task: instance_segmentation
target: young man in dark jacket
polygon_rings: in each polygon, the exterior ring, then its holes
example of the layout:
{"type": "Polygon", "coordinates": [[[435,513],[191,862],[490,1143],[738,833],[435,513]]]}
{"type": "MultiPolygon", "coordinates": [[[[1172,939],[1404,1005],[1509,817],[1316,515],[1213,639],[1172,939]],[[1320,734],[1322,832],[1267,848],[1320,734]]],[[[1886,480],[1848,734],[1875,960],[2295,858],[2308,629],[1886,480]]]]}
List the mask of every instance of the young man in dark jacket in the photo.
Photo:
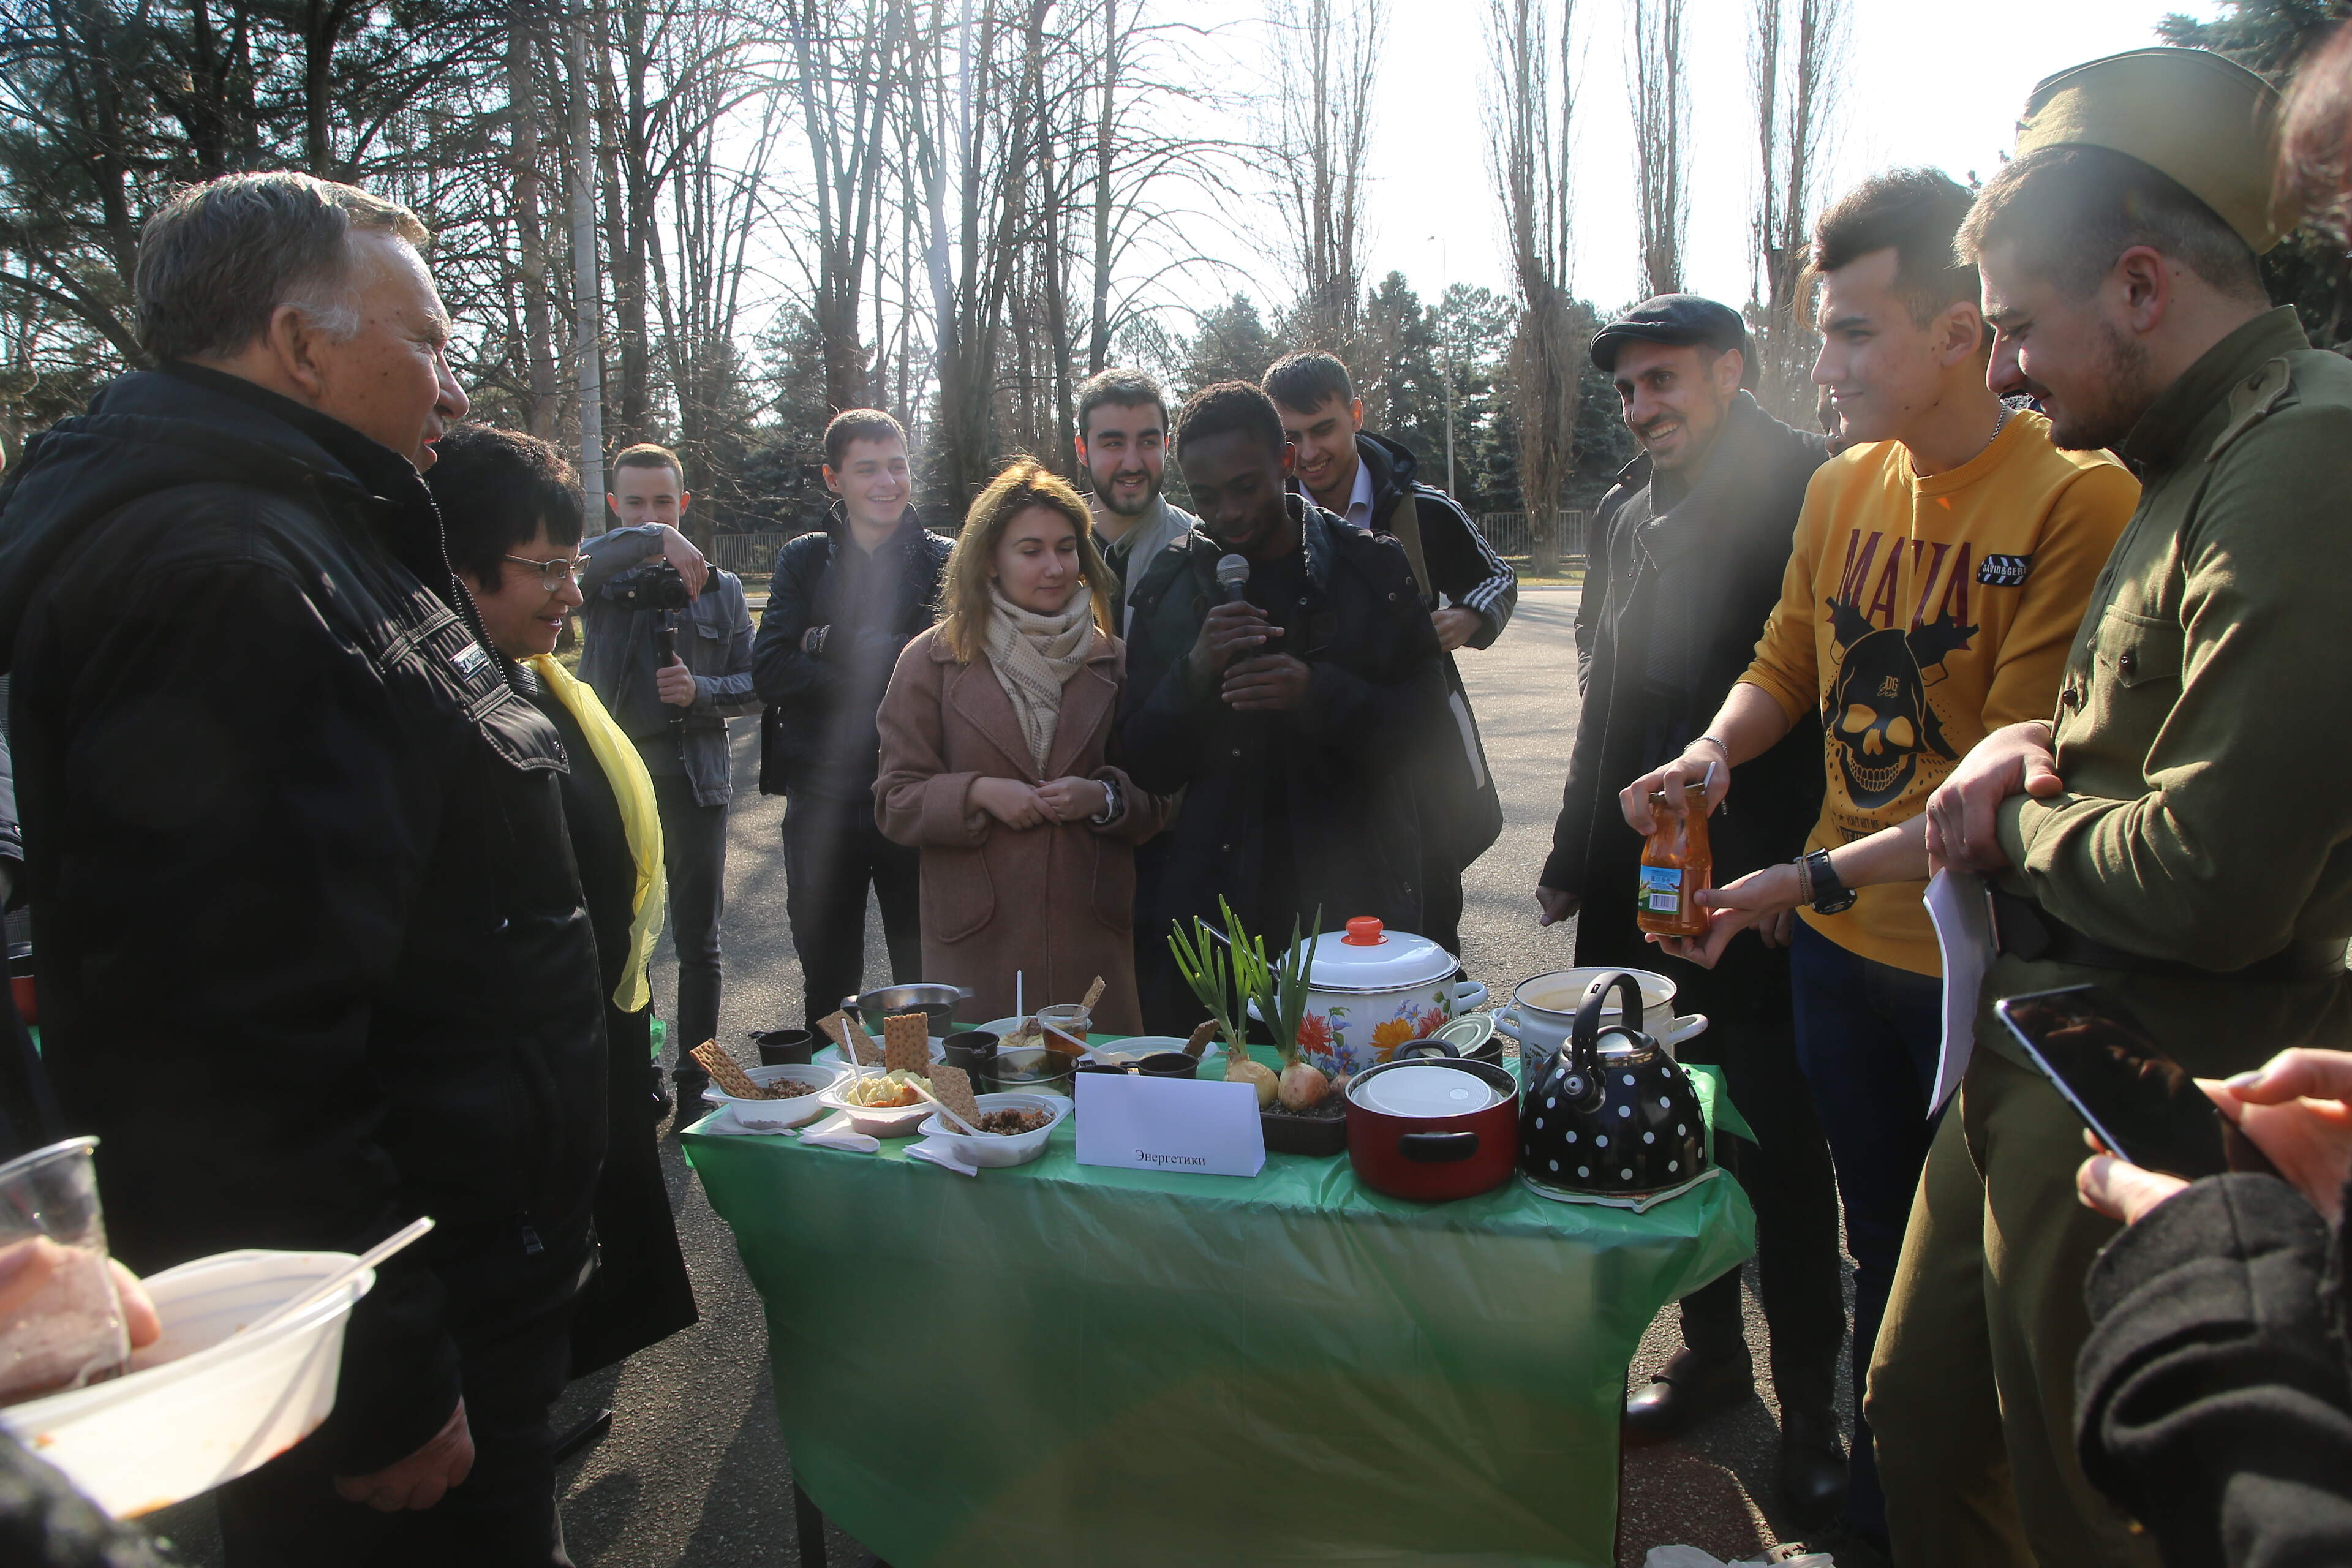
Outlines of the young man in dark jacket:
{"type": "Polygon", "coordinates": [[[1297,456],[1294,479],[1318,506],[1351,526],[1402,542],[1442,649],[1448,695],[1442,723],[1417,754],[1416,784],[1423,844],[1421,932],[1458,955],[1463,871],[1492,844],[1501,829],[1500,807],[1454,653],[1460,648],[1486,649],[1501,636],[1517,601],[1517,574],[1489,546],[1465,511],[1444,491],[1416,482],[1418,460],[1408,448],[1362,429],[1362,405],[1344,363],[1326,352],[1288,354],[1270,367],[1261,384],[1281,416],[1286,437],[1297,456]]]}
{"type": "Polygon", "coordinates": [[[446,368],[448,321],[415,248],[426,235],[406,209],[297,174],[227,177],[179,195],[146,226],[135,277],[142,344],[165,368],[125,376],[35,442],[0,496],[0,650],[5,650],[48,1068],[69,1126],[96,1134],[110,1245],[140,1274],[236,1247],[360,1252],[422,1213],[438,1228],[385,1266],[350,1319],[334,1412],[312,1437],[217,1494],[230,1563],[561,1563],[547,1412],[568,1375],[567,1315],[591,1257],[588,1208],[606,1136],[599,968],[557,793],[566,761],[551,724],[507,683],[446,559],[438,515],[418,472],[467,403],[446,368]]]}
{"type": "Polygon", "coordinates": [[[825,481],[839,498],[824,530],[792,540],[780,550],[752,658],[754,689],[764,702],[761,788],[790,798],[782,831],[786,860],[788,920],[803,969],[805,1015],[811,1027],[864,988],[865,913],[869,885],[880,906],[894,983],[912,983],[921,976],[919,852],[891,842],[878,829],[872,791],[878,767],[877,710],[901,649],[934,621],[950,540],[926,531],[910,501],[911,479],[904,431],[891,415],[870,409],[842,412],[825,430],[825,481]]]}
{"type": "Polygon", "coordinates": [[[1138,854],[1137,929],[1139,985],[1148,1029],[1182,1034],[1199,1021],[1199,1006],[1174,970],[1166,940],[1171,920],[1217,917],[1220,894],[1271,950],[1320,910],[1325,931],[1369,914],[1402,931],[1421,931],[1420,843],[1408,757],[1445,702],[1442,658],[1402,552],[1394,542],[1350,529],[1286,488],[1291,455],[1273,404],[1255,386],[1230,381],[1196,393],[1177,419],[1175,451],[1204,528],[1168,545],[1133,595],[1118,737],[1127,771],[1142,789],[1187,793],[1174,826],[1138,854]],[[1248,582],[1230,599],[1216,579],[1217,561],[1230,552],[1249,563],[1248,582]]]}
{"type": "MultiPolygon", "coordinates": [[[[1731,943],[1712,971],[1664,956],[1635,925],[1635,886],[1643,841],[1625,825],[1615,796],[1619,784],[1680,753],[1703,730],[1723,688],[1747,668],[1758,633],[1780,595],[1792,531],[1812,472],[1827,458],[1827,440],[1781,425],[1742,389],[1748,338],[1737,312],[1696,295],[1668,295],[1643,302],[1601,329],[1590,352],[1617,385],[1626,424],[1644,449],[1601,503],[1594,529],[1603,546],[1588,574],[1577,620],[1581,710],[1551,853],[1536,889],[1543,924],[1577,916],[1576,962],[1658,969],[1677,982],[1680,1010],[1706,1014],[1711,1028],[1681,1049],[1685,1058],[1724,1067],[1734,1103],[1764,1132],[1762,1143],[1725,1145],[1758,1214],[1759,1277],[1783,1427],[1778,1486],[1784,1502],[1808,1529],[1833,1516],[1846,1483],[1833,1407],[1835,1366],[1844,1328],[1835,1190],[1829,1152],[1796,1059],[1789,962],[1784,943],[1731,943]]],[[[1738,1270],[1684,1299],[1684,1349],[1627,1403],[1628,1433],[1649,1440],[1676,1433],[1704,1413],[1752,1397],[1752,1367],[1742,1328],[1738,1270]]],[[[1709,824],[1717,884],[1800,853],[1822,796],[1819,729],[1807,723],[1739,770],[1739,809],[1709,824]]]]}

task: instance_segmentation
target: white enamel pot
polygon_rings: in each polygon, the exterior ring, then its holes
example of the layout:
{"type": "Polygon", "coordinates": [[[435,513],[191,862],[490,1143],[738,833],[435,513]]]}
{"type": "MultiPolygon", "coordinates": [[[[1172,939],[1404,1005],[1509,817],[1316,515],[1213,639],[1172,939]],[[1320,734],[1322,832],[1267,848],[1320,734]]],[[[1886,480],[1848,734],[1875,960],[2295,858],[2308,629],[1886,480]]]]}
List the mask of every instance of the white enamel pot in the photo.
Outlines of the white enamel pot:
{"type": "MultiPolygon", "coordinates": [[[[1668,976],[1653,972],[1595,966],[1550,973],[1529,979],[1514,989],[1512,1000],[1499,1014],[1499,1026],[1519,1039],[1523,1061],[1547,1060],[1564,1047],[1572,1034],[1580,1004],[1593,979],[1621,972],[1631,974],[1640,988],[1643,1014],[1660,1020],[1650,1032],[1671,1057],[1678,1045],[1705,1032],[1708,1023],[1705,1015],[1671,1016],[1677,987],[1668,976]]],[[[1600,1027],[1625,1022],[1614,993],[1604,1002],[1600,1027]]]]}
{"type": "Polygon", "coordinates": [[[1488,994],[1484,984],[1455,980],[1457,958],[1429,939],[1384,929],[1378,918],[1358,917],[1347,921],[1347,931],[1320,933],[1309,940],[1309,994],[1298,1041],[1309,1058],[1328,1072],[1353,1074],[1391,1060],[1398,1046],[1432,1037],[1452,1018],[1485,1005],[1488,994]]]}

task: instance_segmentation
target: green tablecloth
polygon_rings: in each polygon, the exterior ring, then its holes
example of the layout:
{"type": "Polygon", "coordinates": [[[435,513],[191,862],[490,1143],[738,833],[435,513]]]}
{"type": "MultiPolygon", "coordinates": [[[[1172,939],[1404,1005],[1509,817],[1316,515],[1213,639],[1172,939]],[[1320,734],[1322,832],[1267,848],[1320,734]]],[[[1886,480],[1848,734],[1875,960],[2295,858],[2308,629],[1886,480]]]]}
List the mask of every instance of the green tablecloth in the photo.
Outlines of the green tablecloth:
{"type": "MultiPolygon", "coordinates": [[[[902,1141],[874,1156],[809,1148],[788,1137],[688,1134],[684,1145],[766,1306],[779,1418],[801,1485],[844,1529],[898,1568],[1238,1568],[1246,1564],[1612,1564],[1622,1381],[1639,1339],[1660,1307],[1736,1265],[1752,1249],[1753,1213],[1727,1173],[1644,1214],[1540,1199],[1517,1182],[1476,1198],[1434,1206],[1387,1198],[1360,1187],[1347,1160],[1273,1155],[1255,1180],[1079,1167],[1066,1121],[1038,1163],[968,1178],[904,1157],[902,1141]]],[[[1717,1082],[1696,1072],[1712,1123],[1717,1082]]]]}

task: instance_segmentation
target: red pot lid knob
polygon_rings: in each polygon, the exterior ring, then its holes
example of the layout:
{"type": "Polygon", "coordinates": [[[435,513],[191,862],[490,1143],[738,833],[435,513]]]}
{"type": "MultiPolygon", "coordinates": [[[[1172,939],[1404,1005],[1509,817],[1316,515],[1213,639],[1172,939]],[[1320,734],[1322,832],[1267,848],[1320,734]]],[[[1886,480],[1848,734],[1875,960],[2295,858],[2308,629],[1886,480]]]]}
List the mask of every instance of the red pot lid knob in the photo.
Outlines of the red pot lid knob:
{"type": "Polygon", "coordinates": [[[1343,944],[1358,946],[1382,945],[1386,940],[1383,931],[1383,922],[1378,917],[1351,917],[1346,923],[1346,934],[1342,939],[1343,944]]]}

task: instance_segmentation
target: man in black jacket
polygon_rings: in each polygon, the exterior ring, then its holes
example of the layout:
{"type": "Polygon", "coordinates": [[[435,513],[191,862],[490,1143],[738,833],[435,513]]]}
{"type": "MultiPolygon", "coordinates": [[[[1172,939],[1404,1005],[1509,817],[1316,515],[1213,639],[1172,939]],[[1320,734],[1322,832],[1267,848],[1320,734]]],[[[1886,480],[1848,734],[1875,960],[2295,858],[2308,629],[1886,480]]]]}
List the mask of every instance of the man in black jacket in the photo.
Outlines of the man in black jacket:
{"type": "Polygon", "coordinates": [[[360,1252],[421,1212],[439,1228],[384,1267],[350,1320],[334,1413],[310,1439],[218,1494],[230,1563],[560,1563],[547,1409],[566,1381],[568,1311],[591,1258],[587,1213],[605,1137],[599,969],[557,795],[566,761],[551,725],[507,684],[446,560],[438,515],[420,477],[440,432],[467,408],[444,359],[449,324],[415,248],[426,236],[406,209],[298,174],[228,177],[180,194],[147,225],[135,276],[142,343],[164,369],[125,376],[37,440],[0,496],[0,621],[37,932],[46,1057],[68,1125],[95,1134],[111,1245],[140,1273],[237,1247],[360,1252]]]}
{"type": "Polygon", "coordinates": [[[1416,482],[1418,459],[1403,446],[1362,429],[1362,405],[1344,363],[1326,352],[1288,354],[1268,369],[1261,384],[1281,415],[1285,435],[1296,452],[1295,478],[1302,492],[1348,525],[1400,541],[1442,647],[1448,694],[1443,721],[1417,756],[1416,786],[1422,839],[1423,934],[1459,955],[1463,871],[1491,846],[1501,828],[1500,806],[1454,655],[1458,648],[1486,649],[1500,637],[1517,602],[1517,574],[1490,547],[1466,512],[1444,491],[1416,482]]]}
{"type": "Polygon", "coordinates": [[[1201,1012],[1173,968],[1166,940],[1171,920],[1217,916],[1220,894],[1272,949],[1320,908],[1326,931],[1363,915],[1406,932],[1421,931],[1420,843],[1407,757],[1445,700],[1440,651],[1402,552],[1394,542],[1350,529],[1286,488],[1291,455],[1273,404],[1255,386],[1231,381],[1198,392],[1180,413],[1173,444],[1203,527],[1167,546],[1134,594],[1118,733],[1124,764],[1138,786],[1158,793],[1187,792],[1175,825],[1138,854],[1137,974],[1148,1029],[1184,1034],[1201,1012]],[[1218,559],[1231,552],[1251,568],[1241,595],[1229,601],[1215,578],[1218,559]]]}
{"type": "MultiPolygon", "coordinates": [[[[1759,633],[1780,595],[1792,532],[1811,473],[1826,458],[1826,440],[1782,426],[1742,389],[1748,339],[1738,313],[1699,296],[1669,295],[1645,301],[1601,329],[1591,353],[1619,390],[1625,423],[1644,448],[1601,505],[1593,536],[1606,542],[1589,571],[1576,621],[1582,705],[1551,854],[1539,877],[1540,924],[1577,916],[1576,962],[1658,969],[1676,980],[1680,1008],[1707,1015],[1711,1027],[1681,1054],[1724,1067],[1733,1101],[1763,1133],[1763,1143],[1726,1147],[1758,1214],[1759,1279],[1782,1417],[1780,1493],[1808,1529],[1833,1516],[1846,1483],[1832,1405],[1836,1363],[1844,1328],[1834,1183],[1829,1152],[1795,1058],[1790,973],[1785,946],[1734,942],[1713,971],[1665,957],[1635,925],[1635,885],[1643,840],[1624,825],[1615,795],[1621,783],[1681,753],[1711,717],[1719,692],[1747,668],[1759,633]]],[[[1684,1349],[1627,1403],[1627,1431],[1640,1439],[1670,1436],[1704,1413],[1752,1396],[1752,1370],[1741,1324],[1739,1273],[1736,1270],[1683,1300],[1684,1349]]],[[[1717,884],[1801,852],[1823,790],[1817,729],[1808,724],[1738,771],[1739,809],[1709,824],[1717,884]]]]}
{"type": "Polygon", "coordinates": [[[914,983],[921,974],[919,851],[888,841],[877,825],[873,786],[878,768],[877,709],[906,643],[934,623],[950,540],[926,531],[910,501],[911,479],[904,430],[889,414],[865,408],[838,414],[825,431],[824,480],[839,498],[824,531],[794,538],[780,549],[752,657],[752,687],[764,703],[761,789],[790,797],[782,831],[786,861],[788,920],[803,971],[805,1015],[811,1027],[863,988],[866,911],[869,884],[879,904],[895,984],[914,983]]]}

